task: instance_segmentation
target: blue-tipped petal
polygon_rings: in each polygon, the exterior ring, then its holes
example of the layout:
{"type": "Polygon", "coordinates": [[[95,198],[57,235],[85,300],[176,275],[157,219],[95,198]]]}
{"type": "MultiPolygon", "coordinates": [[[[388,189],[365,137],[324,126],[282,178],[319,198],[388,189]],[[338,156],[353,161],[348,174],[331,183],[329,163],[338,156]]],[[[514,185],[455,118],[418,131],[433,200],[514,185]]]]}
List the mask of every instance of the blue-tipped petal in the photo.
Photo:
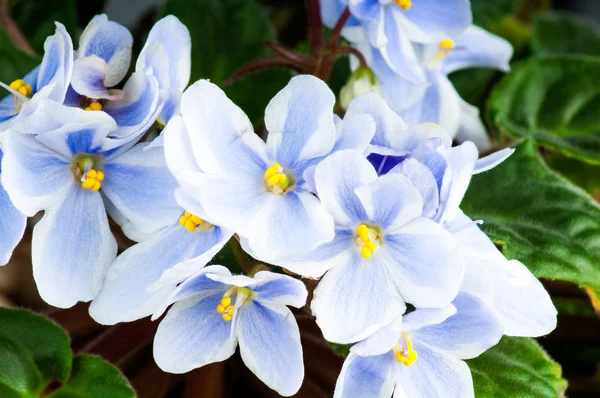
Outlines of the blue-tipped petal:
{"type": "Polygon", "coordinates": [[[419,308],[412,312],[403,316],[403,326],[402,328],[404,332],[411,333],[430,326],[441,324],[450,317],[456,314],[457,311],[455,305],[449,304],[439,308],[419,308]]]}
{"type": "Polygon", "coordinates": [[[65,194],[62,201],[46,209],[43,218],[34,228],[32,242],[32,252],[33,274],[41,297],[48,303],[57,307],[68,308],[80,301],[89,301],[96,297],[103,283],[106,271],[116,257],[117,245],[109,227],[105,210],[100,193],[82,188],[74,180],[65,194]]]}
{"type": "Polygon", "coordinates": [[[202,296],[190,297],[174,304],[158,327],[154,342],[154,358],[158,366],[166,372],[180,374],[211,363],[223,361],[233,355],[238,344],[231,332],[232,322],[225,321],[216,309],[225,290],[224,289],[202,296]]]}
{"type": "Polygon", "coordinates": [[[460,35],[454,39],[455,47],[442,62],[442,68],[445,74],[449,74],[457,70],[476,67],[482,68],[494,68],[506,72],[510,70],[509,62],[513,54],[513,48],[509,42],[476,26],[472,25],[460,35]]]}
{"type": "Polygon", "coordinates": [[[191,70],[191,38],[188,29],[180,21],[177,17],[170,15],[158,21],[151,30],[148,36],[146,44],[139,57],[136,66],[136,70],[151,67],[154,69],[162,65],[156,65],[147,58],[145,50],[153,43],[159,43],[164,47],[168,62],[168,67],[169,85],[160,88],[170,88],[182,92],[189,82],[191,70]]]}
{"type": "Polygon", "coordinates": [[[279,92],[270,102],[265,112],[265,122],[268,133],[267,143],[275,155],[277,161],[285,167],[294,169],[304,162],[328,154],[334,146],[336,135],[333,113],[333,109],[335,102],[335,96],[323,81],[313,76],[303,75],[293,78],[284,89],[279,92]]]}
{"type": "Polygon", "coordinates": [[[64,26],[56,21],[56,33],[45,40],[44,47],[45,53],[41,63],[37,77],[37,83],[34,87],[34,92],[40,91],[43,87],[52,85],[51,89],[45,92],[44,97],[60,103],[64,100],[72,75],[74,54],[72,41],[64,26]]]}
{"type": "MultiPolygon", "coordinates": [[[[24,215],[15,208],[4,188],[0,184],[0,229],[1,233],[0,246],[0,266],[7,264],[16,246],[22,238],[25,230],[27,220],[25,215],[24,215]]],[[[2,152],[0,149],[0,160],[2,157],[2,152]]]]}
{"type": "MultiPolygon", "coordinates": [[[[183,261],[200,256],[216,247],[221,248],[229,238],[220,228],[215,227],[205,231],[201,230],[191,233],[177,223],[155,234],[151,238],[133,246],[118,256],[108,272],[102,289],[90,307],[90,314],[98,322],[104,324],[112,324],[133,321],[152,314],[159,308],[176,288],[176,283],[157,290],[148,289],[150,285],[158,280],[165,271],[183,261]]],[[[204,258],[208,262],[212,258],[204,258]]]]}
{"type": "Polygon", "coordinates": [[[34,216],[37,212],[54,204],[64,197],[64,192],[72,182],[74,177],[70,174],[68,159],[52,151],[31,136],[24,135],[10,130],[3,142],[4,156],[2,160],[2,186],[6,190],[15,206],[23,213],[28,216],[34,216]]]}
{"type": "Polygon", "coordinates": [[[121,100],[108,102],[102,109],[113,118],[119,128],[112,135],[119,138],[138,137],[147,131],[157,118],[162,109],[163,103],[157,81],[155,77],[142,71],[133,73],[123,88],[124,96],[121,100]]]}
{"type": "Polygon", "coordinates": [[[103,59],[107,63],[106,74],[106,78],[104,82],[106,87],[111,87],[117,84],[123,79],[127,72],[131,59],[131,55],[133,40],[131,33],[123,26],[115,22],[109,20],[105,14],[101,14],[96,16],[90,21],[80,37],[77,55],[80,58],[95,55],[103,59]]]}
{"type": "Polygon", "coordinates": [[[400,173],[409,179],[413,185],[419,192],[423,200],[423,211],[422,216],[433,220],[437,213],[440,202],[438,185],[435,178],[429,169],[423,164],[415,159],[410,158],[403,161],[394,168],[390,170],[389,174],[400,173]]]}
{"type": "Polygon", "coordinates": [[[355,191],[355,189],[377,180],[377,174],[369,162],[359,152],[348,150],[334,153],[321,162],[317,167],[315,174],[315,179],[318,196],[328,212],[332,215],[336,223],[351,228],[356,228],[359,223],[367,219],[367,214],[355,191]]]}
{"type": "Polygon", "coordinates": [[[283,396],[291,396],[299,390],[304,377],[304,367],[298,326],[292,313],[287,307],[252,301],[241,306],[236,320],[236,329],[235,333],[239,341],[241,357],[247,367],[262,381],[268,386],[283,396]]]}
{"type": "Polygon", "coordinates": [[[399,294],[388,269],[375,255],[369,260],[362,258],[356,246],[347,248],[355,253],[346,264],[337,266],[326,273],[315,290],[311,308],[316,317],[316,321],[328,341],[343,344],[347,344],[364,339],[382,327],[390,323],[405,311],[405,306],[399,294]]]}
{"type": "Polygon", "coordinates": [[[386,12],[385,8],[380,5],[378,1],[368,0],[352,0],[348,1],[351,14],[361,25],[365,30],[370,43],[375,47],[378,48],[385,46],[389,39],[386,35],[385,24],[387,21],[385,20],[386,12]]]}
{"type": "Polygon", "coordinates": [[[398,364],[392,351],[382,355],[372,356],[362,356],[352,353],[345,360],[340,374],[337,381],[334,394],[334,398],[391,398],[397,380],[398,370],[398,364]]]}
{"type": "Polygon", "coordinates": [[[75,60],[71,84],[74,91],[83,96],[94,99],[106,99],[114,101],[124,98],[124,91],[117,89],[109,89],[105,87],[105,83],[107,68],[106,62],[101,58],[95,55],[92,55],[75,60]]]}
{"type": "Polygon", "coordinates": [[[260,271],[254,275],[255,283],[248,287],[258,295],[253,299],[265,304],[280,305],[288,305],[299,308],[305,305],[307,297],[307,291],[303,282],[290,276],[266,271],[260,271]]]}
{"type": "Polygon", "coordinates": [[[182,210],[176,202],[174,194],[177,183],[166,166],[163,148],[159,146],[151,149],[146,149],[148,143],[142,143],[106,163],[103,168],[105,179],[102,183],[102,191],[123,216],[147,233],[152,232],[176,222],[182,214],[182,210]]]}
{"type": "Polygon", "coordinates": [[[402,17],[403,23],[402,29],[411,41],[422,43],[429,43],[442,40],[448,37],[453,37],[459,34],[471,25],[473,19],[469,0],[421,0],[414,2],[411,8],[397,13],[402,17]]]}
{"type": "Polygon", "coordinates": [[[477,357],[490,348],[498,343],[504,332],[504,328],[499,319],[495,314],[494,310],[479,299],[466,293],[460,293],[453,302],[457,312],[441,323],[428,326],[415,331],[413,335],[415,340],[428,345],[438,350],[450,353],[460,359],[468,359],[477,357]]]}

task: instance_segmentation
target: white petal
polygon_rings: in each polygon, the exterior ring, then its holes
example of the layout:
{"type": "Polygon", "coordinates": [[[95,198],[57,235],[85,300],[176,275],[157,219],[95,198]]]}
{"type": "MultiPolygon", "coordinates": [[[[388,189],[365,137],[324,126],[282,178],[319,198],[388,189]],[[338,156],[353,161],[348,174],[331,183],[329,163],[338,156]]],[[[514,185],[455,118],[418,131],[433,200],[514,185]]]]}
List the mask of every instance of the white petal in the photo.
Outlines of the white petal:
{"type": "Polygon", "coordinates": [[[340,374],[337,381],[334,394],[334,398],[390,398],[393,392],[396,383],[398,370],[398,364],[392,351],[385,354],[376,356],[361,356],[351,353],[345,360],[340,374]]]}

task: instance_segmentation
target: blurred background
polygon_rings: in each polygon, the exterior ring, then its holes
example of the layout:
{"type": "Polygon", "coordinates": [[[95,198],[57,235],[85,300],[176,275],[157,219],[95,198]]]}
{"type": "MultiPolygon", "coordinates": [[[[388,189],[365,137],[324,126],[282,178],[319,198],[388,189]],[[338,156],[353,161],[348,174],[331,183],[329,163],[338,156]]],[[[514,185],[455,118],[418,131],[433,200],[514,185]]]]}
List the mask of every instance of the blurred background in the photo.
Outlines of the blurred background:
{"type": "MultiPolygon", "coordinates": [[[[129,27],[135,39],[134,53],[140,50],[153,23],[162,15],[174,13],[186,24],[192,33],[193,47],[193,64],[192,81],[206,77],[219,84],[250,60],[270,54],[260,40],[276,40],[289,48],[300,50],[306,47],[306,14],[303,0],[261,0],[249,2],[242,0],[24,0],[0,1],[0,20],[3,30],[0,40],[0,81],[9,82],[20,75],[15,72],[38,63],[43,50],[44,39],[54,31],[53,21],[57,20],[65,24],[75,42],[88,21],[96,14],[106,12],[109,18],[129,27]],[[15,56],[13,46],[14,38],[9,31],[13,23],[23,34],[31,47],[15,56]],[[266,16],[270,23],[259,28],[247,22],[257,13],[266,16]],[[219,14],[203,15],[204,5],[215,2],[223,5],[219,14]],[[239,40],[254,43],[251,49],[241,53],[237,52],[239,40]]],[[[278,396],[269,390],[244,367],[238,355],[223,363],[211,365],[186,375],[168,375],[161,372],[153,362],[149,345],[156,326],[147,320],[110,330],[113,339],[106,339],[106,328],[96,325],[87,315],[87,305],[81,304],[70,310],[57,310],[50,308],[39,298],[32,276],[30,252],[31,227],[37,220],[33,218],[26,235],[7,266],[0,268],[0,305],[25,307],[48,314],[70,332],[76,350],[99,353],[122,368],[137,390],[140,397],[197,397],[278,396]]],[[[600,397],[600,323],[587,295],[575,285],[544,281],[559,310],[559,328],[540,342],[552,357],[563,366],[564,375],[569,381],[568,397],[600,397]]],[[[600,0],[556,0],[551,5],[549,0],[522,0],[515,8],[503,5],[514,2],[484,0],[477,3],[485,5],[474,8],[476,22],[511,41],[516,48],[515,61],[529,54],[528,38],[536,17],[551,9],[574,13],[586,19],[593,30],[600,21],[600,0]]],[[[299,312],[298,318],[302,331],[307,377],[298,397],[330,397],[343,360],[322,339],[310,316],[299,312]]],[[[273,70],[253,75],[226,88],[227,94],[246,111],[260,130],[262,113],[269,99],[288,82],[290,72],[283,70],[273,70]]],[[[470,102],[483,108],[491,86],[502,76],[489,71],[469,70],[460,72],[451,77],[462,96],[470,102]],[[473,84],[473,79],[484,83],[480,85],[473,84]]],[[[331,83],[332,88],[337,94],[349,75],[348,60],[344,57],[336,63],[331,83]]],[[[122,250],[132,244],[114,227],[122,250]]],[[[219,262],[232,260],[220,257],[219,262]]],[[[600,173],[596,167],[590,173],[600,173]]]]}

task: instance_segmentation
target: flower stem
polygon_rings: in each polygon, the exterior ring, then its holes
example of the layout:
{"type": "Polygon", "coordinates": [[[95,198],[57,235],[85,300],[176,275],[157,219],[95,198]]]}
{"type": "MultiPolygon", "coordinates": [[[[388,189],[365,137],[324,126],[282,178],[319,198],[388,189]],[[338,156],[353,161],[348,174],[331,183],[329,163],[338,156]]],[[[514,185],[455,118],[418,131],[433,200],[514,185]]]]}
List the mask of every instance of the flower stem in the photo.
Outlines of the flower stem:
{"type": "Polygon", "coordinates": [[[307,0],[307,9],[309,29],[309,33],[310,53],[313,58],[317,59],[322,51],[324,39],[323,34],[323,25],[320,7],[320,0],[307,0]]]}
{"type": "Polygon", "coordinates": [[[241,246],[236,236],[234,236],[230,239],[229,244],[232,249],[237,261],[240,266],[246,273],[250,274],[254,268],[246,256],[244,251],[241,246]]]}
{"type": "Polygon", "coordinates": [[[16,47],[31,55],[35,55],[35,52],[26,38],[21,31],[18,26],[12,18],[10,14],[10,0],[0,0],[0,23],[13,43],[16,47]]]}

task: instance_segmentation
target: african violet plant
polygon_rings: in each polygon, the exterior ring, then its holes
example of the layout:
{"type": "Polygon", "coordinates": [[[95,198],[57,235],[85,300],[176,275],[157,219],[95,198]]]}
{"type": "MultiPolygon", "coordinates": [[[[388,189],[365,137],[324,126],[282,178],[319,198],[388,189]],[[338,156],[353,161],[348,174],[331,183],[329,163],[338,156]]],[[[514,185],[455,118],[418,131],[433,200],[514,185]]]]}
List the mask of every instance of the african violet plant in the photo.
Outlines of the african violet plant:
{"type": "MultiPolygon", "coordinates": [[[[598,188],[597,102],[600,37],[592,28],[566,16],[542,16],[536,21],[530,50],[524,22],[511,15],[519,1],[498,9],[481,0],[307,0],[309,42],[292,49],[273,41],[273,31],[256,1],[170,0],[135,52],[132,33],[100,13],[77,35],[59,21],[44,42],[40,64],[1,84],[7,91],[1,107],[0,261],[6,265],[30,222],[33,277],[42,300],[61,310],[50,316],[69,330],[69,318],[85,319],[81,309],[105,328],[89,323],[74,360],[66,333],[40,316],[17,310],[0,310],[0,395],[8,397],[135,396],[132,388],[118,370],[88,352],[99,354],[128,372],[126,362],[153,339],[152,356],[161,374],[191,374],[235,355],[267,387],[282,396],[315,396],[304,381],[315,361],[304,329],[318,330],[314,337],[338,352],[337,381],[323,394],[340,398],[563,397],[567,388],[559,367],[532,338],[549,335],[557,326],[557,302],[545,289],[557,280],[582,286],[598,309],[600,207],[590,195],[598,188]],[[551,44],[562,28],[584,35],[589,47],[551,44]],[[206,42],[227,34],[220,44],[206,42]],[[513,65],[530,51],[534,56],[513,65]],[[263,44],[276,54],[267,56],[263,44]]],[[[4,45],[27,66],[33,59],[10,46],[9,37],[23,50],[31,49],[12,21],[4,45]]],[[[133,382],[139,396],[160,391],[145,387],[151,376],[133,382]]]]}

